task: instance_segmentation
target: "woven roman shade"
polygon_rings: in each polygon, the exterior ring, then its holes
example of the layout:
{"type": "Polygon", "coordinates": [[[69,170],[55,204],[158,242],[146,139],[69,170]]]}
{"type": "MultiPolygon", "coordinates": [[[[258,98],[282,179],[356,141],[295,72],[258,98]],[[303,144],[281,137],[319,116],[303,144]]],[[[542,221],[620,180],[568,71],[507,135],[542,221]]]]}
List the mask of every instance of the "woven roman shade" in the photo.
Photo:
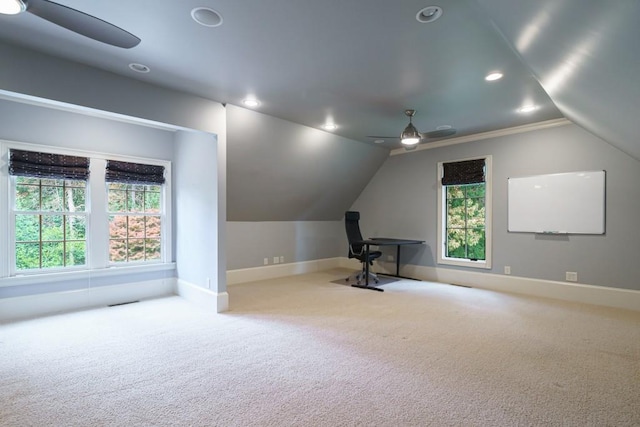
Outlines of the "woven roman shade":
{"type": "Polygon", "coordinates": [[[475,159],[473,160],[461,161],[457,162],[445,163],[442,165],[444,170],[441,185],[459,185],[480,183],[485,181],[485,159],[475,159]]]}
{"type": "Polygon", "coordinates": [[[74,156],[11,149],[9,152],[9,175],[54,179],[87,180],[89,176],[89,158],[74,156]]]}
{"type": "Polygon", "coordinates": [[[164,184],[165,180],[164,175],[164,166],[142,164],[110,160],[107,160],[105,180],[109,182],[146,185],[159,185],[164,184]]]}

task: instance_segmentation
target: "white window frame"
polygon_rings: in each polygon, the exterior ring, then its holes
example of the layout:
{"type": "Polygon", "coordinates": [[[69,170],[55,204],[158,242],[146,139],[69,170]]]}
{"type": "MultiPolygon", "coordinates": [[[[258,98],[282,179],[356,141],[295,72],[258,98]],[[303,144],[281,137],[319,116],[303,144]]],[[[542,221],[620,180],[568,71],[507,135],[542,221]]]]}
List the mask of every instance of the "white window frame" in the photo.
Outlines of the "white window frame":
{"type": "Polygon", "coordinates": [[[492,263],[492,160],[492,156],[488,155],[462,159],[438,162],[437,173],[437,207],[438,211],[437,256],[437,263],[440,264],[464,267],[491,269],[492,263]],[[484,159],[485,163],[485,260],[476,260],[446,257],[446,247],[446,186],[442,186],[443,164],[478,159],[484,159]]]}
{"type": "Polygon", "coordinates": [[[165,270],[174,268],[172,249],[172,207],[171,161],[76,150],[53,146],[0,140],[0,187],[8,190],[0,198],[0,242],[7,242],[0,251],[9,255],[0,261],[0,286],[10,286],[37,283],[46,283],[51,277],[66,277],[70,279],[87,275],[103,277],[111,273],[118,274],[165,270]],[[15,197],[15,179],[8,174],[8,154],[10,149],[16,149],[74,156],[90,157],[90,174],[86,188],[87,239],[86,265],[28,270],[15,270],[15,228],[12,202],[15,197]],[[162,201],[161,226],[162,240],[161,247],[162,255],[160,260],[114,263],[109,262],[109,250],[107,188],[105,180],[106,159],[120,161],[165,166],[165,182],[162,186],[162,201]]]}

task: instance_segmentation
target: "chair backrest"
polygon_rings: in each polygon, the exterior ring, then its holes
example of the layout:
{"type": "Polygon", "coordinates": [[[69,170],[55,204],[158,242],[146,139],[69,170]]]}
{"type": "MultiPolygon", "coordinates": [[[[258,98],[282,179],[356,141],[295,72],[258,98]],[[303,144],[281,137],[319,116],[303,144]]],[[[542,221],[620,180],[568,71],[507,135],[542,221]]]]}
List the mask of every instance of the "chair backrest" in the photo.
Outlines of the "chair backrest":
{"type": "Polygon", "coordinates": [[[349,258],[353,258],[355,254],[360,254],[362,251],[363,244],[353,243],[363,240],[359,226],[360,213],[356,211],[346,211],[345,214],[345,227],[348,241],[349,245],[349,258]]]}

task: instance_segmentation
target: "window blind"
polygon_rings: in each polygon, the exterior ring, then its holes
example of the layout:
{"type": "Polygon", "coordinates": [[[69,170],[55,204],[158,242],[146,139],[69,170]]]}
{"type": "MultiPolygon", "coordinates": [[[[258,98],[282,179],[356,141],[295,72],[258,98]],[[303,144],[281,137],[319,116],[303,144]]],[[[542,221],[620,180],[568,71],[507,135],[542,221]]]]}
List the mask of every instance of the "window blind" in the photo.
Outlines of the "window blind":
{"type": "Polygon", "coordinates": [[[111,182],[146,185],[159,185],[164,184],[165,180],[164,175],[164,166],[142,164],[110,160],[107,161],[105,180],[111,182]]]}
{"type": "Polygon", "coordinates": [[[39,178],[60,179],[87,180],[89,176],[89,158],[74,156],[11,149],[9,152],[9,174],[16,176],[35,177],[39,178]]]}
{"type": "Polygon", "coordinates": [[[441,181],[442,185],[459,185],[480,183],[485,181],[485,159],[474,159],[465,161],[446,163],[443,164],[443,176],[441,181]]]}

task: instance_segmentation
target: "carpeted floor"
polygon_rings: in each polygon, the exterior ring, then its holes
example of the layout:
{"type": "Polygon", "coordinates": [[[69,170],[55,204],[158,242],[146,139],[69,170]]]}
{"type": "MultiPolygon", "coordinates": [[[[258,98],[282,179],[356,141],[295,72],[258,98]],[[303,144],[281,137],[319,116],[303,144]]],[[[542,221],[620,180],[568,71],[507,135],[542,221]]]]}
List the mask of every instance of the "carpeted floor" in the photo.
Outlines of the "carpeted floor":
{"type": "Polygon", "coordinates": [[[403,280],[385,285],[382,293],[330,283],[343,277],[345,270],[334,270],[281,279],[229,286],[232,311],[217,315],[205,312],[176,297],[49,317],[0,326],[0,426],[636,426],[640,425],[640,313],[429,283],[403,280]]]}

